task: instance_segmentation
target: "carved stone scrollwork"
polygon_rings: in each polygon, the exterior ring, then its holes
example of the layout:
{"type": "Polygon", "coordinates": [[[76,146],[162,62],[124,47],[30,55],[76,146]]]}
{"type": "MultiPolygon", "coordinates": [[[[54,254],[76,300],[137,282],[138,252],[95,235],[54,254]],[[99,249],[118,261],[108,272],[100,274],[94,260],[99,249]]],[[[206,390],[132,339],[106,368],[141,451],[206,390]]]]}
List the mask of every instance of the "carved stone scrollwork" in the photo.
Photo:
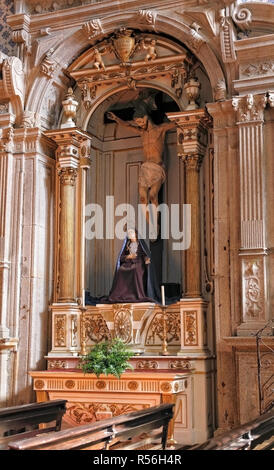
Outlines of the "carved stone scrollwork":
{"type": "Polygon", "coordinates": [[[154,27],[155,27],[156,20],[157,16],[157,12],[154,10],[144,10],[142,9],[138,11],[138,17],[141,22],[145,23],[154,27]]]}
{"type": "Polygon", "coordinates": [[[255,95],[249,94],[244,97],[234,97],[232,100],[232,105],[234,109],[237,113],[238,119],[239,122],[258,121],[264,121],[264,109],[266,105],[267,101],[266,95],[255,95]]]}
{"type": "Polygon", "coordinates": [[[61,360],[52,360],[48,362],[48,366],[49,370],[52,369],[65,369],[66,367],[66,362],[61,360]]]}
{"type": "Polygon", "coordinates": [[[191,363],[187,360],[174,360],[169,362],[169,368],[172,369],[191,369],[191,363]]]}
{"type": "Polygon", "coordinates": [[[238,7],[233,11],[232,16],[233,21],[242,29],[247,30],[250,26],[252,20],[252,16],[251,11],[247,8],[238,7]]]}
{"type": "Polygon", "coordinates": [[[101,414],[109,413],[108,417],[115,416],[131,412],[136,411],[141,408],[146,408],[146,405],[125,404],[107,403],[95,403],[87,404],[71,402],[67,405],[67,416],[74,422],[78,424],[84,424],[91,423],[97,421],[101,414]]]}
{"type": "Polygon", "coordinates": [[[137,362],[136,369],[155,369],[159,368],[159,365],[157,361],[151,360],[141,360],[137,362]]]}
{"type": "Polygon", "coordinates": [[[93,39],[98,36],[104,33],[103,28],[101,22],[101,20],[97,18],[98,19],[94,19],[83,24],[82,29],[84,33],[88,38],[89,40],[93,39]]]}

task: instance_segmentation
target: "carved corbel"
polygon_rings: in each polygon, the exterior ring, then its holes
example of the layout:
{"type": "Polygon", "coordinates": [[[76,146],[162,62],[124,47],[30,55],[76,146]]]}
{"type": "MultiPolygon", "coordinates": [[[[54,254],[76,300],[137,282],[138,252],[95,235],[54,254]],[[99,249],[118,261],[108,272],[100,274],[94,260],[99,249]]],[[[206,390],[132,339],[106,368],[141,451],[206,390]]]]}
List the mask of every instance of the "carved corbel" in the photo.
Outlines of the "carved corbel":
{"type": "Polygon", "coordinates": [[[227,16],[223,13],[220,20],[220,37],[222,57],[224,63],[230,63],[236,61],[236,54],[234,44],[234,35],[233,26],[231,18],[227,16]]]}
{"type": "Polygon", "coordinates": [[[32,53],[31,52],[31,47],[30,36],[27,32],[26,30],[22,29],[18,30],[16,30],[12,32],[13,41],[19,45],[22,45],[23,47],[24,52],[25,52],[28,54],[32,53]]]}
{"type": "Polygon", "coordinates": [[[85,35],[87,36],[88,40],[91,40],[100,35],[104,34],[104,32],[101,21],[100,19],[94,19],[92,20],[87,22],[83,24],[82,29],[85,35]]]}
{"type": "Polygon", "coordinates": [[[0,73],[2,72],[3,85],[1,98],[10,101],[15,115],[17,118],[22,115],[23,108],[24,104],[24,76],[23,65],[20,59],[13,56],[9,57],[1,53],[0,58],[0,73]]]}
{"type": "Polygon", "coordinates": [[[26,110],[25,112],[24,110],[22,117],[22,121],[20,127],[25,128],[30,128],[39,127],[40,125],[40,115],[37,113],[33,111],[26,110]]]}
{"type": "Polygon", "coordinates": [[[14,130],[12,127],[8,127],[10,128],[0,129],[0,153],[5,152],[11,152],[12,154],[14,147],[13,141],[14,137],[14,130]]]}

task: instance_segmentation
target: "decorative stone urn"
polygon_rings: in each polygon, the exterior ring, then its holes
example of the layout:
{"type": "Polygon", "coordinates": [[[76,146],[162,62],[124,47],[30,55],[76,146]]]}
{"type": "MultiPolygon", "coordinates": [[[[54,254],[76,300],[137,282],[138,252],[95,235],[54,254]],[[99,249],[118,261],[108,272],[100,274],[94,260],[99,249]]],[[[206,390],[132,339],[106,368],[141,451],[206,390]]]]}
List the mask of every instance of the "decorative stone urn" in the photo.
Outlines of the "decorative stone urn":
{"type": "Polygon", "coordinates": [[[68,88],[68,91],[65,97],[65,99],[62,103],[64,111],[65,121],[62,123],[61,128],[67,128],[76,127],[76,125],[73,119],[75,119],[76,115],[76,111],[77,109],[78,103],[75,98],[72,88],[68,88]]]}
{"type": "Polygon", "coordinates": [[[198,98],[201,85],[197,79],[195,78],[190,78],[188,82],[184,84],[184,88],[186,92],[189,102],[188,107],[187,105],[186,110],[193,110],[198,108],[198,106],[196,103],[196,99],[198,98]]]}

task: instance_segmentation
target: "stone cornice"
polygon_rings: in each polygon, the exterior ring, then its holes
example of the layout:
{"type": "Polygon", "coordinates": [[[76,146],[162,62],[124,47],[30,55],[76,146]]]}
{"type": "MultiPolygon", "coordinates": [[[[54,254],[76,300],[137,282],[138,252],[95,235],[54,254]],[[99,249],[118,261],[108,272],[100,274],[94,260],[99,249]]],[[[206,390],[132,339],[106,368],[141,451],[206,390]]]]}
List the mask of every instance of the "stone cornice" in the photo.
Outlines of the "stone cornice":
{"type": "MultiPolygon", "coordinates": [[[[39,14],[24,14],[20,13],[10,16],[7,21],[13,30],[24,29],[29,22],[29,31],[33,33],[47,27],[54,29],[76,26],[90,20],[92,18],[108,16],[111,10],[114,15],[122,11],[127,12],[137,11],[141,9],[147,10],[147,2],[144,0],[126,0],[122,1],[118,0],[108,0],[93,4],[82,5],[61,10],[63,15],[56,15],[56,11],[46,12],[39,14]]],[[[224,6],[230,5],[234,1],[230,0],[216,1],[185,0],[182,5],[182,0],[175,0],[171,1],[163,0],[159,0],[149,5],[149,10],[155,10],[159,11],[168,10],[176,10],[176,8],[187,11],[188,9],[198,11],[212,8],[218,10],[224,6]]]]}

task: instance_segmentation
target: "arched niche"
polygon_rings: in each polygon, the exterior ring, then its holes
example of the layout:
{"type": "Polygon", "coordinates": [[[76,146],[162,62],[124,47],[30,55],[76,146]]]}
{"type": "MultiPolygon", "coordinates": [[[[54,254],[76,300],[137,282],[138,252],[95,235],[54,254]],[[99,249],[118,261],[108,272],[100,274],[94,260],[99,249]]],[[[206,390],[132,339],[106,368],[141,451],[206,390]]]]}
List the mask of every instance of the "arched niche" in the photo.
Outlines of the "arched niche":
{"type": "MultiPolygon", "coordinates": [[[[92,164],[87,173],[86,204],[98,204],[103,209],[104,219],[104,239],[86,240],[86,287],[94,297],[108,294],[112,283],[117,257],[122,245],[122,240],[106,238],[106,223],[107,205],[106,196],[112,196],[115,209],[120,204],[131,204],[135,210],[137,225],[138,221],[137,215],[139,198],[138,191],[138,179],[140,167],[143,160],[143,151],[141,138],[130,129],[118,125],[107,118],[107,112],[111,111],[125,121],[129,121],[133,118],[134,112],[145,98],[147,104],[146,108],[153,122],[157,125],[166,120],[165,113],[180,111],[179,105],[171,96],[158,89],[145,87],[134,90],[130,89],[122,89],[112,95],[102,102],[91,115],[86,129],[92,137],[92,164]]],[[[183,202],[184,167],[177,155],[177,134],[175,129],[168,132],[166,136],[163,160],[166,168],[167,178],[160,192],[160,202],[164,202],[169,206],[183,202]]],[[[182,284],[182,257],[180,252],[173,251],[171,247],[172,239],[162,241],[161,251],[162,255],[161,263],[157,268],[157,272],[161,271],[161,281],[182,284]]],[[[123,219],[121,212],[114,219],[115,224],[123,219]]]]}

